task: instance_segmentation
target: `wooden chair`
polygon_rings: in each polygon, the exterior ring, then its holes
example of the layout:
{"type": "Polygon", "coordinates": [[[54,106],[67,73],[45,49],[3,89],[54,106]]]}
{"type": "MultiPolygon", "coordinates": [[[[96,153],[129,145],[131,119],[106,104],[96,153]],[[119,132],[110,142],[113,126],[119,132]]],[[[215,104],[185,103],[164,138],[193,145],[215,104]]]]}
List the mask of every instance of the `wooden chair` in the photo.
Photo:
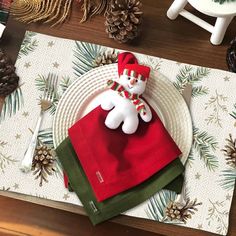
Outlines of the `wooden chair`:
{"type": "MultiPolygon", "coordinates": [[[[211,33],[211,37],[210,40],[212,44],[217,45],[221,44],[223,40],[226,31],[230,23],[236,14],[236,1],[232,2],[225,2],[224,4],[220,4],[211,0],[175,0],[167,12],[168,19],[174,20],[179,14],[203,28],[211,33]],[[214,26],[210,24],[189,12],[184,9],[187,3],[191,4],[195,9],[209,16],[216,17],[216,22],[214,26]]],[[[235,30],[236,32],[236,25],[235,30]]]]}

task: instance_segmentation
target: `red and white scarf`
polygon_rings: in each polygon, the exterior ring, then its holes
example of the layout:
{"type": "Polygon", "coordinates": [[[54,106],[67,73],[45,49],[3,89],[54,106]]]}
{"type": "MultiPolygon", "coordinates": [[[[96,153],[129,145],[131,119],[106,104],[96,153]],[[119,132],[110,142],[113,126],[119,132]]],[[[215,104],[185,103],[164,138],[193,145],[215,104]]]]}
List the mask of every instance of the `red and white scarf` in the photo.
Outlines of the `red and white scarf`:
{"type": "Polygon", "coordinates": [[[132,102],[136,109],[138,113],[140,113],[142,112],[145,116],[146,112],[146,108],[143,102],[139,99],[139,95],[137,94],[133,94],[129,92],[121,85],[117,82],[112,80],[108,80],[107,83],[108,87],[113,90],[118,92],[118,94],[122,97],[129,99],[132,102]]]}

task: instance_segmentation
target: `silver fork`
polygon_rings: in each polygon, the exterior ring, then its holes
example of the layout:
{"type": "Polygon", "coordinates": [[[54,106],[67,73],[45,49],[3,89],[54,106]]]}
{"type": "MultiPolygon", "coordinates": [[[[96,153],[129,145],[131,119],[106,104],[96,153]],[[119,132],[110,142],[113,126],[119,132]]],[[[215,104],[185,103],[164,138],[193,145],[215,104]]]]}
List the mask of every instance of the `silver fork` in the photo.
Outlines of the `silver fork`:
{"type": "Polygon", "coordinates": [[[43,95],[41,99],[40,98],[40,103],[41,109],[39,117],[37,121],[35,129],[27,150],[26,151],[23,159],[21,162],[20,167],[21,171],[25,172],[25,173],[30,171],[31,170],[34,152],[37,144],[37,140],[38,134],[41,124],[43,117],[44,112],[50,108],[54,99],[54,94],[56,93],[57,87],[58,76],[49,73],[46,83],[43,95]]]}

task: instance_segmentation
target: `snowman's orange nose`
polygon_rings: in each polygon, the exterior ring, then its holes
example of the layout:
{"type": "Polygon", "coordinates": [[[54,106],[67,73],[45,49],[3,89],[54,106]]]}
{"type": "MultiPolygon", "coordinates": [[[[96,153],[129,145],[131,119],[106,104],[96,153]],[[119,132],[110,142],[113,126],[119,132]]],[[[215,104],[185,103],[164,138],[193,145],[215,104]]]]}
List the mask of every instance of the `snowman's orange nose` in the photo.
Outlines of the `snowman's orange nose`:
{"type": "Polygon", "coordinates": [[[136,83],[136,79],[134,78],[130,80],[130,84],[133,85],[136,83]]]}

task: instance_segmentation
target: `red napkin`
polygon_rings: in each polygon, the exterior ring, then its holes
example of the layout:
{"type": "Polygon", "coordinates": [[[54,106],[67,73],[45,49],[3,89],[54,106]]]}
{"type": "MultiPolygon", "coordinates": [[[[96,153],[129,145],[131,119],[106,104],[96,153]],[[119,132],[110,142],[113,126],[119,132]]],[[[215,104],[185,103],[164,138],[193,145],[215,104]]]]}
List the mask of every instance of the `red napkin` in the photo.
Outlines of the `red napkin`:
{"type": "Polygon", "coordinates": [[[140,119],[138,130],[133,134],[124,134],[120,126],[117,130],[112,130],[106,127],[104,123],[106,117],[108,113],[99,106],[74,124],[69,130],[69,137],[81,164],[98,201],[102,201],[141,183],[163,168],[179,156],[181,152],[165,128],[155,111],[152,109],[153,118],[150,123],[145,123],[140,119]]]}

